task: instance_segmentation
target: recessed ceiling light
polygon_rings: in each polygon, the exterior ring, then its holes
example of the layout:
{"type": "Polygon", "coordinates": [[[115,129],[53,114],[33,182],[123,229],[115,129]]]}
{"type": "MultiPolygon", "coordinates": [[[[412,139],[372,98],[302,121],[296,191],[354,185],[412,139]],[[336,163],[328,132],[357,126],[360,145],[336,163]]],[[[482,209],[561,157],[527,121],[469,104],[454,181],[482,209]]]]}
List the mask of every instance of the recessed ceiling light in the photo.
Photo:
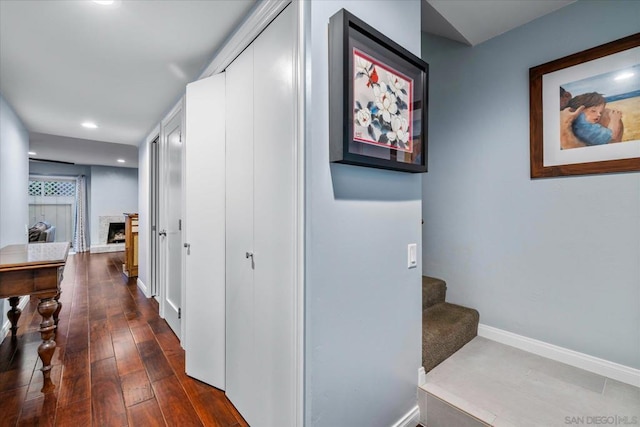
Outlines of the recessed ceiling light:
{"type": "Polygon", "coordinates": [[[86,128],[92,129],[96,129],[98,127],[95,123],[91,122],[85,122],[81,124],[83,125],[82,126],[86,128]]]}
{"type": "Polygon", "coordinates": [[[125,163],[125,160],[123,159],[117,159],[117,162],[120,163],[125,163]]]}
{"type": "Polygon", "coordinates": [[[29,155],[36,155],[37,153],[33,151],[29,151],[28,154],[29,155]]]}
{"type": "Polygon", "coordinates": [[[613,79],[617,81],[622,80],[624,80],[633,77],[635,74],[632,72],[626,72],[621,74],[620,74],[613,79]]]}
{"type": "Polygon", "coordinates": [[[93,0],[94,3],[98,5],[103,6],[110,9],[119,7],[121,0],[93,0]]]}

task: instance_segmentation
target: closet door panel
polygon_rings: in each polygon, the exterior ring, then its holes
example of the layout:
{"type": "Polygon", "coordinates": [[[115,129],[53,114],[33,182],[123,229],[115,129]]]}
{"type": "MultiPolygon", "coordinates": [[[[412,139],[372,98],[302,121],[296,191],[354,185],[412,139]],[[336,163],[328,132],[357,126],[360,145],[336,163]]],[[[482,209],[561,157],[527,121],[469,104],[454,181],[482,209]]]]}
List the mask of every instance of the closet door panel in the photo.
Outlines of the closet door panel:
{"type": "Polygon", "coordinates": [[[185,241],[190,245],[185,258],[185,282],[184,339],[186,372],[190,376],[221,389],[225,389],[225,249],[225,143],[225,121],[225,74],[221,73],[187,85],[185,107],[185,166],[184,171],[186,204],[184,225],[185,241]]]}
{"type": "Polygon", "coordinates": [[[253,238],[254,157],[253,76],[253,47],[249,46],[226,70],[226,168],[227,172],[226,185],[226,391],[227,395],[248,422],[252,425],[256,419],[253,402],[258,399],[254,384],[255,377],[254,316],[254,274],[252,258],[245,255],[254,251],[253,238]]]}
{"type": "Polygon", "coordinates": [[[286,426],[294,424],[294,336],[294,258],[295,205],[294,201],[295,181],[293,63],[293,42],[294,38],[292,8],[287,8],[254,42],[254,75],[255,171],[254,218],[255,272],[255,301],[254,314],[258,320],[255,325],[256,364],[266,368],[255,377],[256,387],[265,398],[259,404],[265,426],[286,426]]]}

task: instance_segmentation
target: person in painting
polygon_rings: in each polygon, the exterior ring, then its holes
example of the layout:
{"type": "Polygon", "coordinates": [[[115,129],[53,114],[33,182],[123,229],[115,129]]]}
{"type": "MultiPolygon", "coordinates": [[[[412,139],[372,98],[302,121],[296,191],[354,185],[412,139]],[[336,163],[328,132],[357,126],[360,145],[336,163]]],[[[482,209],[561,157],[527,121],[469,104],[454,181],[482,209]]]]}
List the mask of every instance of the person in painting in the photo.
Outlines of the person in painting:
{"type": "Polygon", "coordinates": [[[583,105],[574,110],[568,107],[561,110],[560,115],[560,137],[561,149],[581,148],[587,145],[575,136],[572,128],[574,120],[581,114],[584,109],[583,105]]]}
{"type": "MultiPolygon", "coordinates": [[[[572,116],[574,116],[571,127],[575,137],[587,146],[602,145],[621,141],[624,130],[622,119],[622,113],[617,110],[606,109],[606,101],[602,94],[595,92],[590,92],[576,96],[570,99],[565,110],[568,109],[572,116]],[[579,114],[575,114],[581,106],[583,108],[579,114]]],[[[565,112],[564,119],[571,116],[565,112]]],[[[561,111],[561,120],[563,119],[563,115],[561,111]]]]}

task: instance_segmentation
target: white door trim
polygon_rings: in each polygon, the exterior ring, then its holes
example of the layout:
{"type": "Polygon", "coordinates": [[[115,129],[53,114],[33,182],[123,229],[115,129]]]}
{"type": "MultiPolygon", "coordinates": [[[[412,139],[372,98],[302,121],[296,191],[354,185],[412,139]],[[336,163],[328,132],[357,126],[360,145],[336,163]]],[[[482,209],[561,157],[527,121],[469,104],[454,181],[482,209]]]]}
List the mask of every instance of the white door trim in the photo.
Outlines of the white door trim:
{"type": "MultiPolygon", "coordinates": [[[[181,114],[181,127],[184,128],[184,95],[178,103],[174,106],[166,117],[162,120],[160,128],[160,142],[159,153],[160,175],[159,183],[160,187],[159,192],[161,199],[159,208],[162,213],[158,225],[159,230],[167,230],[166,213],[168,211],[167,194],[168,186],[166,180],[166,175],[164,171],[166,167],[167,156],[166,131],[166,126],[175,118],[181,114]]],[[[167,280],[166,270],[167,262],[167,249],[166,242],[158,245],[159,253],[158,283],[159,299],[159,313],[160,317],[165,318],[165,303],[167,280]]],[[[181,205],[184,210],[184,201],[181,205]]],[[[184,293],[184,286],[181,292],[184,293]]],[[[182,160],[184,163],[184,156],[182,160]]],[[[184,280],[184,274],[182,276],[184,280]]]]}
{"type": "Polygon", "coordinates": [[[215,57],[198,78],[198,80],[204,78],[214,75],[225,70],[242,51],[253,42],[253,41],[277,16],[283,10],[291,3],[291,0],[267,0],[257,4],[254,8],[223,46],[216,53],[215,57]]]}
{"type": "MultiPolygon", "coordinates": [[[[148,196],[146,201],[148,212],[147,218],[140,218],[141,225],[146,222],[147,232],[147,238],[144,265],[146,265],[149,274],[145,276],[148,279],[145,285],[139,277],[137,281],[138,286],[143,292],[147,298],[158,295],[159,289],[158,283],[159,271],[159,250],[157,230],[159,224],[156,223],[156,230],[152,230],[151,218],[155,214],[157,219],[160,214],[159,200],[157,199],[154,207],[152,193],[154,188],[153,181],[154,177],[153,173],[156,168],[160,168],[160,159],[159,159],[161,143],[160,125],[158,124],[146,139],[144,143],[146,147],[148,163],[147,164],[148,177],[147,188],[142,191],[147,191],[148,196]],[[154,140],[157,140],[156,151],[157,160],[154,165],[152,155],[154,140]],[[155,238],[155,252],[153,247],[154,236],[155,238]],[[155,262],[150,262],[155,254],[155,262]]],[[[159,170],[155,170],[157,178],[155,183],[156,197],[159,198],[160,179],[159,170]]],[[[139,199],[139,203],[141,206],[144,199],[139,199]]]]}
{"type": "Polygon", "coordinates": [[[304,380],[305,314],[304,310],[305,304],[305,145],[308,130],[306,108],[309,94],[307,90],[306,72],[308,57],[311,53],[310,46],[310,24],[311,20],[309,3],[304,1],[298,1],[293,3],[296,25],[295,29],[297,38],[294,44],[294,85],[296,118],[294,122],[295,128],[296,142],[294,147],[296,156],[295,180],[296,214],[295,243],[296,261],[294,266],[296,282],[295,291],[295,342],[296,386],[295,421],[297,427],[302,427],[304,423],[304,380]]]}

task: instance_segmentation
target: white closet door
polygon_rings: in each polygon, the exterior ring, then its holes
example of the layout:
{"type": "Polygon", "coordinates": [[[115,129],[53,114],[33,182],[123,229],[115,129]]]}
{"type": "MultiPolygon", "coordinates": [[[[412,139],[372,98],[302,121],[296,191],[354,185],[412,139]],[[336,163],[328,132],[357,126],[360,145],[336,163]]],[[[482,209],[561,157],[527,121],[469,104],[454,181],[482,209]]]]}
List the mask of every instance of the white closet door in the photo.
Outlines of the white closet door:
{"type": "Polygon", "coordinates": [[[226,284],[226,394],[251,426],[258,415],[253,406],[258,396],[252,384],[255,380],[254,371],[254,341],[253,337],[254,309],[253,258],[245,254],[253,252],[253,195],[254,178],[253,169],[254,161],[253,88],[253,46],[249,46],[226,70],[226,86],[227,90],[226,111],[227,122],[226,135],[226,284]]]}
{"type": "Polygon", "coordinates": [[[227,69],[227,359],[226,393],[232,402],[252,427],[282,427],[295,425],[295,377],[294,256],[295,216],[293,52],[294,33],[292,8],[287,8],[227,69]]]}
{"type": "Polygon", "coordinates": [[[254,156],[255,184],[254,195],[255,299],[254,314],[259,321],[255,321],[255,340],[256,354],[255,365],[264,367],[256,373],[254,386],[264,398],[256,402],[262,419],[261,426],[294,426],[295,382],[294,266],[295,206],[295,155],[293,71],[293,42],[294,38],[292,8],[288,7],[254,42],[254,88],[255,129],[254,156]]]}
{"type": "Polygon", "coordinates": [[[184,232],[187,249],[185,260],[185,307],[184,311],[185,333],[184,337],[186,374],[220,389],[225,389],[225,155],[225,75],[222,73],[187,85],[185,116],[185,192],[186,202],[184,232]]]}

